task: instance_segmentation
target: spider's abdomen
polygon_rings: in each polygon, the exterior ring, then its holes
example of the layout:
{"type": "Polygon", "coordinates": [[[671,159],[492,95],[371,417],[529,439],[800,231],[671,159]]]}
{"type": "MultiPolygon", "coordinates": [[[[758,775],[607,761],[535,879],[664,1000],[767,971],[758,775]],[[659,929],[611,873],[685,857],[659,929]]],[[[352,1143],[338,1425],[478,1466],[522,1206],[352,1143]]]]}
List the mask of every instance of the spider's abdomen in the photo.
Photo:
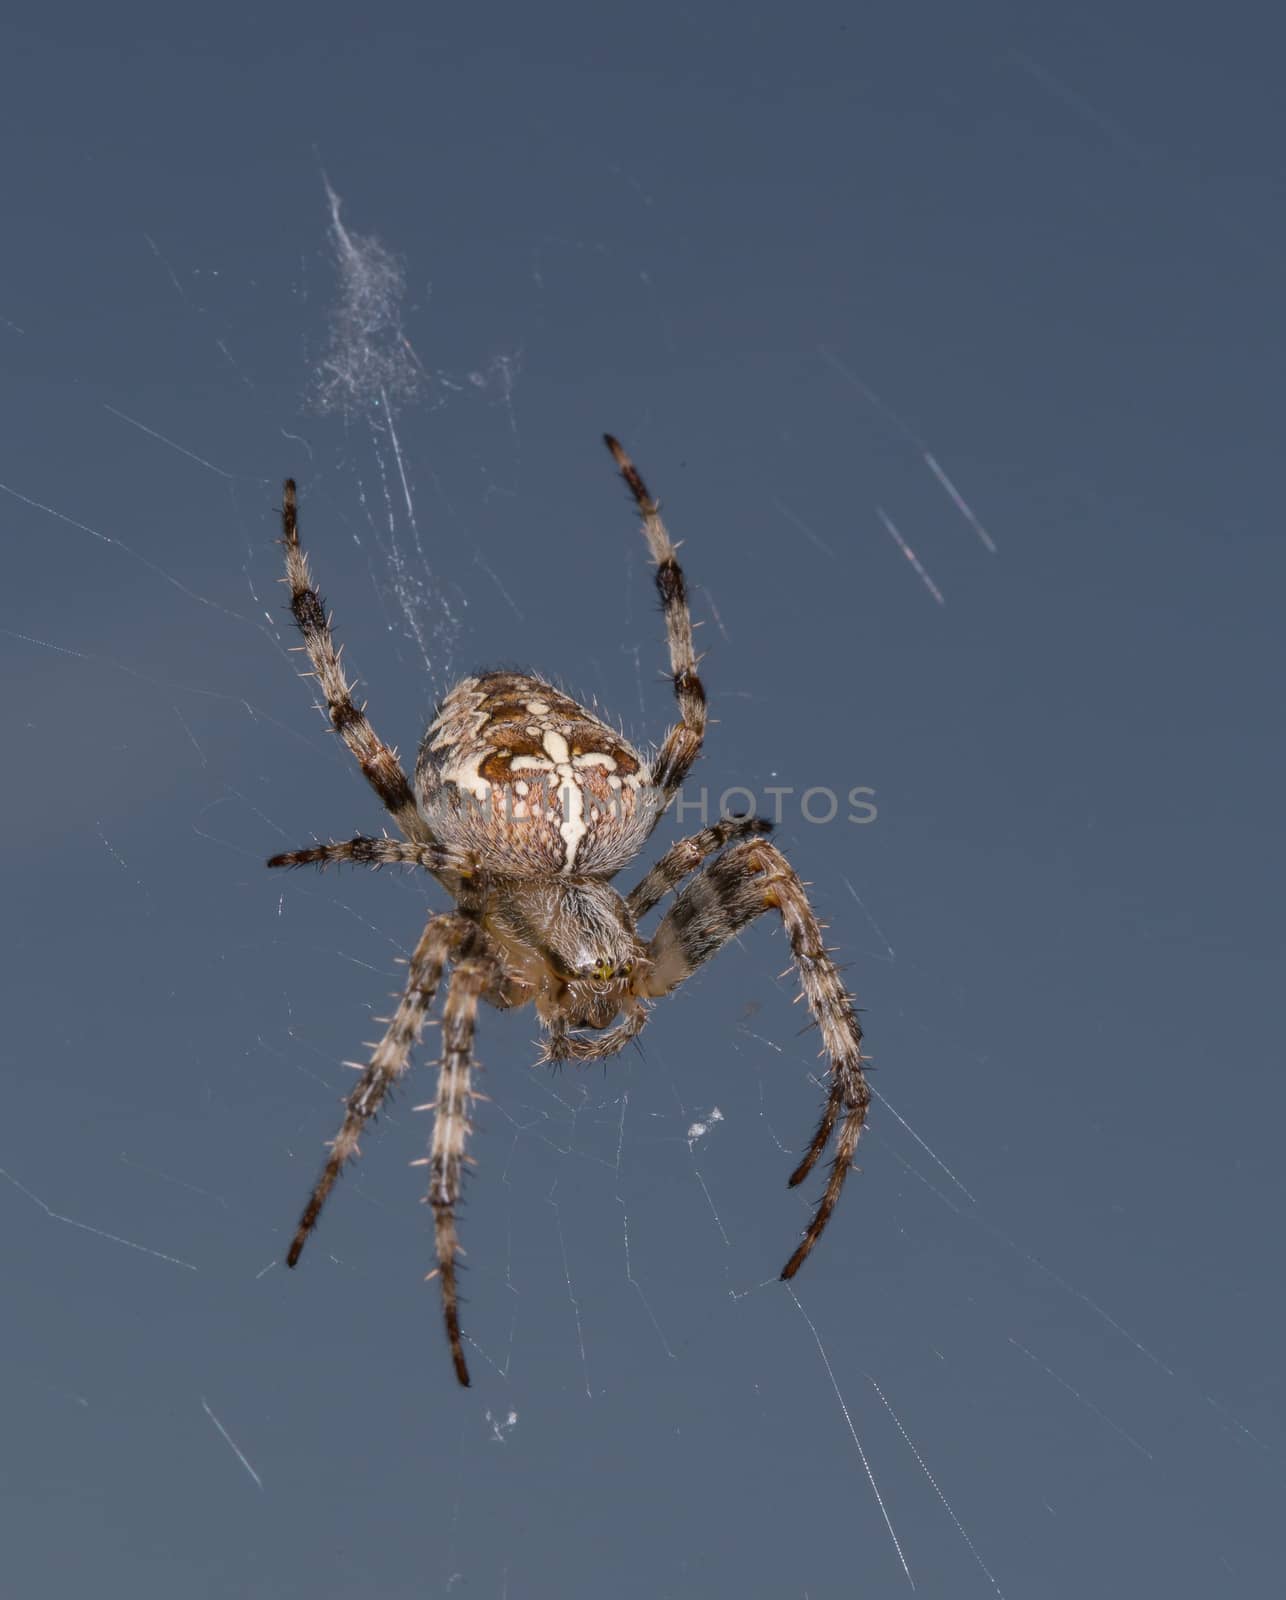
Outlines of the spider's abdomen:
{"type": "Polygon", "coordinates": [[[509,672],[495,672],[464,680],[445,697],[421,744],[415,774],[416,801],[439,841],[477,856],[485,870],[516,876],[563,874],[606,876],[616,872],[639,851],[666,799],[653,785],[647,762],[625,738],[572,699],[539,679],[509,672]]]}

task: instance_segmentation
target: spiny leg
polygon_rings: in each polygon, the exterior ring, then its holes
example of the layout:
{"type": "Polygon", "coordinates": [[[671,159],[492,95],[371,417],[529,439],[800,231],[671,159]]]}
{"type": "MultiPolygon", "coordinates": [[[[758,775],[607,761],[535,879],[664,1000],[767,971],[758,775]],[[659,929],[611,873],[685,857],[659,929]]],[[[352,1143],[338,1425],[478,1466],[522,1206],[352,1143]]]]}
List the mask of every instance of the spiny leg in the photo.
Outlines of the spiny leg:
{"type": "Polygon", "coordinates": [[[855,1005],[822,938],[822,930],[798,876],[780,851],[767,841],[753,840],[738,844],[717,858],[682,892],[660,924],[648,950],[653,963],[645,992],[654,995],[667,994],[760,913],[775,908],[782,917],[804,997],[819,1029],[830,1064],[830,1092],[819,1125],[807,1151],[788,1181],[793,1187],[807,1178],[839,1124],[836,1152],[824,1192],[800,1244],[782,1270],[782,1278],[792,1278],[812,1250],[836,1206],[855,1153],[871,1096],[863,1071],[860,1028],[855,1005]]]}
{"type": "Polygon", "coordinates": [[[448,986],[443,1015],[443,1045],[430,1156],[415,1164],[430,1166],[428,1201],[434,1214],[437,1267],[433,1275],[440,1277],[444,1318],[456,1376],[462,1386],[471,1383],[463,1351],[459,1318],[456,1258],[459,1250],[454,1211],[460,1195],[467,1137],[471,1129],[467,1108],[472,1097],[472,1050],[479,999],[503,983],[503,973],[480,928],[472,927],[461,943],[448,986]]]}
{"type": "Polygon", "coordinates": [[[356,705],[333,638],[331,624],[299,540],[295,481],[288,478],[284,485],[282,509],[283,544],[286,552],[286,572],[291,591],[291,608],[325,698],[330,720],[357,760],[365,776],[406,837],[425,841],[431,837],[417,810],[411,789],[395,752],[377,736],[363,709],[356,705]]]}
{"type": "Polygon", "coordinates": [[[677,842],[650,870],[626,898],[628,908],[636,919],[646,914],[672,889],[700,866],[710,856],[730,844],[753,836],[769,834],[774,825],[770,820],[753,817],[722,818],[713,825],[677,842]]]}
{"type": "Polygon", "coordinates": [[[293,868],[312,864],[324,869],[327,865],[352,864],[376,867],[391,864],[420,866],[434,872],[449,872],[463,877],[471,874],[472,864],[469,858],[442,844],[369,837],[358,835],[351,839],[279,854],[269,858],[266,864],[270,868],[293,868]]]}
{"type": "Polygon", "coordinates": [[[638,471],[620,443],[611,434],[603,437],[640,510],[643,531],[656,567],[656,585],[661,598],[668,639],[671,672],[681,721],[669,729],[655,762],[652,781],[664,791],[667,802],[676,793],[700,753],[707,720],[706,696],[699,678],[684,577],[676,558],[675,548],[662,521],[658,504],[652,497],[638,471]]]}
{"type": "Polygon", "coordinates": [[[410,1056],[422,1030],[424,1018],[440,982],[451,948],[471,926],[454,913],[431,917],[410,960],[407,984],[397,1007],[358,1082],[346,1101],[346,1114],[325,1165],[304,1210],[287,1256],[287,1264],[294,1268],[345,1163],[357,1153],[358,1141],[366,1122],[377,1112],[387,1093],[409,1064],[410,1056]]]}

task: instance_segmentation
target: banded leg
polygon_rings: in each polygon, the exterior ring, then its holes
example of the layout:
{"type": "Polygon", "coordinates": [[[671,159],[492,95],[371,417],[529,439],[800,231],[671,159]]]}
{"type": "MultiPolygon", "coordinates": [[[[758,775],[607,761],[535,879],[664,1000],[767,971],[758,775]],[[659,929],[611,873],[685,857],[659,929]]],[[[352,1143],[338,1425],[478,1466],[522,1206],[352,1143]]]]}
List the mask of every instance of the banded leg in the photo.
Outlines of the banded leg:
{"type": "Polygon", "coordinates": [[[434,1215],[437,1267],[431,1275],[440,1277],[444,1319],[458,1383],[468,1387],[470,1378],[463,1351],[458,1308],[456,1258],[459,1251],[454,1212],[460,1194],[467,1138],[471,1128],[467,1107],[474,1096],[471,1084],[475,1022],[480,998],[503,983],[503,972],[481,931],[475,925],[461,944],[448,986],[443,1015],[443,1046],[430,1155],[416,1164],[430,1167],[428,1199],[434,1215]]]}
{"type": "Polygon", "coordinates": [[[397,1007],[358,1082],[346,1100],[346,1114],[327,1161],[304,1210],[287,1256],[287,1264],[294,1268],[330,1192],[346,1162],[358,1153],[358,1142],[366,1122],[376,1114],[388,1092],[407,1067],[452,948],[472,926],[454,913],[431,917],[410,961],[406,986],[397,1007]]]}
{"type": "Polygon", "coordinates": [[[284,485],[282,509],[283,544],[286,552],[286,575],[291,591],[291,608],[324,696],[331,723],[357,760],[365,776],[406,838],[427,841],[431,836],[417,810],[411,789],[396,753],[379,738],[362,709],[355,704],[333,637],[331,624],[299,540],[295,481],[288,478],[284,485]]]}
{"type": "Polygon", "coordinates": [[[329,843],[273,856],[266,863],[269,868],[293,868],[308,865],[324,868],[329,865],[352,864],[376,867],[389,864],[418,865],[434,872],[449,872],[465,878],[472,873],[472,864],[469,858],[442,844],[359,836],[346,841],[329,843]]]}
{"type": "Polygon", "coordinates": [[[659,508],[627,453],[612,435],[603,437],[642,515],[642,526],[656,569],[656,585],[661,598],[668,639],[671,672],[681,720],[668,730],[654,765],[653,782],[665,792],[667,802],[677,791],[700,753],[707,720],[706,696],[699,678],[684,576],[676,558],[675,548],[662,521],[659,508]]]}
{"type": "Polygon", "coordinates": [[[752,817],[722,818],[710,827],[677,842],[650,870],[626,898],[630,912],[637,919],[652,909],[666,894],[700,866],[707,858],[729,844],[754,836],[770,834],[774,824],[766,819],[752,817]]]}
{"type": "Polygon", "coordinates": [[[792,1278],[816,1244],[838,1202],[865,1120],[870,1097],[863,1070],[860,1027],[855,1005],[822,938],[822,930],[798,876],[779,850],[767,841],[753,840],[738,844],[714,860],[680,895],[660,924],[648,949],[653,961],[646,992],[653,995],[667,994],[760,913],[773,908],[781,914],[804,998],[819,1029],[830,1065],[830,1088],[827,1103],[809,1148],[788,1181],[792,1188],[806,1178],[827,1147],[838,1123],[836,1151],[824,1193],[799,1245],[782,1270],[782,1279],[792,1278]]]}

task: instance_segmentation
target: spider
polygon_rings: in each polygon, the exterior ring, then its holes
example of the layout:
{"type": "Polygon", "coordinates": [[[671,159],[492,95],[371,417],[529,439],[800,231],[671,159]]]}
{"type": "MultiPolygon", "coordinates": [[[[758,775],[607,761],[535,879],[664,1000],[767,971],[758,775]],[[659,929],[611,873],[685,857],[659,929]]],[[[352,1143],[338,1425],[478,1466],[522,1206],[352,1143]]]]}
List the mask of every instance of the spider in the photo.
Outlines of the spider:
{"type": "Polygon", "coordinates": [[[788,1181],[794,1187],[810,1174],[838,1128],[837,1146],[823,1194],[781,1277],[791,1279],[812,1251],[839,1199],[869,1107],[858,1018],[798,875],[767,837],[773,824],[752,816],[724,818],[672,846],[625,896],[609,881],[640,851],[700,754],[707,718],[683,576],[657,503],[617,439],[604,439],[637,506],[660,592],[679,719],[648,758],[587,709],[541,678],[499,670],[463,679],[443,699],[420,747],[412,783],[353,698],[328,617],[300,543],[294,480],[284,483],[282,526],[291,608],[332,722],[403,837],[359,837],[272,856],[269,868],[351,863],[425,868],[450,895],[455,909],[430,916],[412,956],[403,995],[361,1072],[286,1257],[293,1269],[342,1170],[357,1154],[360,1134],[404,1073],[448,967],[435,1119],[426,1165],[445,1327],[457,1380],[469,1385],[458,1310],[456,1213],[473,1103],[485,1098],[472,1087],[474,1024],[480,1000],[502,1009],[532,1004],[547,1035],[542,1060],[583,1062],[612,1056],[640,1034],[652,1001],[671,992],[758,915],[774,909],[784,923],[798,979],[829,1061],[829,1094],[814,1136],[788,1181]],[[680,890],[649,938],[638,929],[641,919],[674,890],[680,890]]]}

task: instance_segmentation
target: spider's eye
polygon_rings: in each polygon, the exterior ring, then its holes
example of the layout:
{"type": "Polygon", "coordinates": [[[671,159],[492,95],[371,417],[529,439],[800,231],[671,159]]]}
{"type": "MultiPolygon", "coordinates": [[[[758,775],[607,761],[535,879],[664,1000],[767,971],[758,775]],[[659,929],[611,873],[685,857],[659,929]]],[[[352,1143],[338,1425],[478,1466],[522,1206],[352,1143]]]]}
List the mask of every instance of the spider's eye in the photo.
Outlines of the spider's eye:
{"type": "Polygon", "coordinates": [[[606,982],[614,976],[616,970],[612,962],[606,959],[600,959],[591,969],[590,976],[597,981],[606,982]]]}
{"type": "Polygon", "coordinates": [[[633,970],[633,963],[629,961],[625,961],[616,971],[616,976],[622,978],[626,978],[630,976],[633,970]]]}

